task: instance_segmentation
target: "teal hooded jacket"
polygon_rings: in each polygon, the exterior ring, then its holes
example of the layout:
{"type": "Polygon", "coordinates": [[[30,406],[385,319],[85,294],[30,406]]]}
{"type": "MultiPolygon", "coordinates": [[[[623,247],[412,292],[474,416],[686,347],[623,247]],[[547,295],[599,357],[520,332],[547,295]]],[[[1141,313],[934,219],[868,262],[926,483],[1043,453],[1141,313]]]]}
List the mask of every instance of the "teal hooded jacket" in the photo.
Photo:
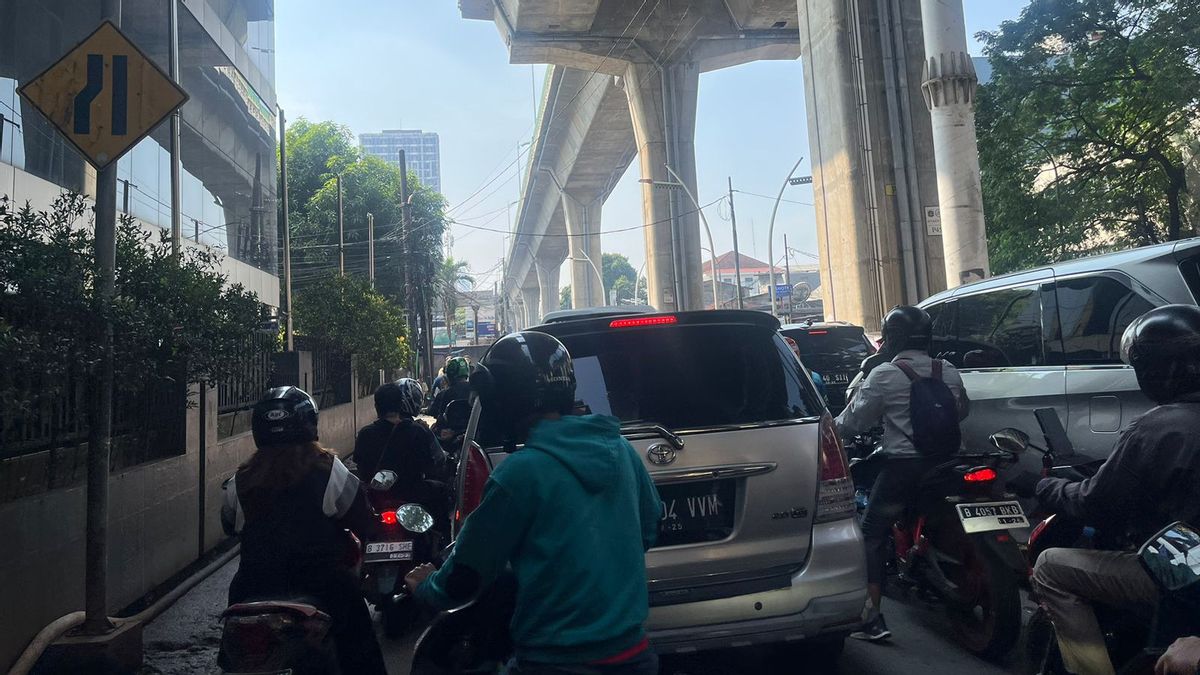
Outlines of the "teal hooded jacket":
{"type": "Polygon", "coordinates": [[[589,415],[539,421],[532,429],[525,447],[506,458],[489,478],[481,504],[466,520],[450,559],[416,590],[420,599],[442,610],[456,605],[446,590],[446,582],[457,567],[467,567],[479,575],[480,584],[487,586],[510,565],[518,583],[517,603],[511,626],[517,658],[542,663],[585,663],[608,658],[636,646],[643,638],[648,605],[644,554],[656,539],[661,513],[661,499],[638,454],[620,434],[619,420],[609,416],[589,415]]]}

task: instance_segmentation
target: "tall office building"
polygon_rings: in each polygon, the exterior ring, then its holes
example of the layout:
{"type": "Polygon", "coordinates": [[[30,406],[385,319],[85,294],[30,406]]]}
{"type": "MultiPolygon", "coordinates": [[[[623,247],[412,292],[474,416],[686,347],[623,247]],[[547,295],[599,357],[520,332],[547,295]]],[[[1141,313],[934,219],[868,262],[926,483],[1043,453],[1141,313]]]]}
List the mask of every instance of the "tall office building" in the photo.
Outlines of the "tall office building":
{"type": "Polygon", "coordinates": [[[399,150],[405,150],[407,169],[416,172],[422,184],[440,193],[440,147],[437,133],[418,130],[385,130],[379,133],[366,133],[359,136],[361,148],[364,153],[377,157],[395,166],[399,166],[399,150]]]}

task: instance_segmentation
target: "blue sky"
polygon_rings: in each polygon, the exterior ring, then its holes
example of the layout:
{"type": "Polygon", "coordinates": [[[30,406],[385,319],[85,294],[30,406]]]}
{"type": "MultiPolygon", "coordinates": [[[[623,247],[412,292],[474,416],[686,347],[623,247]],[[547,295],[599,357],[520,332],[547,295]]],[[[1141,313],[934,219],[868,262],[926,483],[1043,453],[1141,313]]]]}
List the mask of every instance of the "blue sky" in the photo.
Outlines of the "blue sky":
{"type": "MultiPolygon", "coordinates": [[[[545,68],[509,64],[507,52],[492,22],[462,20],[453,0],[342,0],[287,0],[276,5],[277,91],[289,119],[334,120],[348,125],[356,134],[388,128],[418,128],[440,134],[443,191],[452,205],[452,217],[467,224],[502,230],[508,227],[508,205],[519,197],[518,144],[529,139],[545,68]]],[[[766,260],[766,234],[774,198],[785,175],[798,158],[808,155],[801,63],[797,62],[760,62],[701,75],[696,140],[699,200],[704,204],[724,194],[727,176],[733,177],[738,220],[739,245],[744,253],[766,260]]],[[[791,248],[816,253],[815,218],[809,186],[789,187],[776,222],[776,257],[782,257],[782,235],[786,232],[791,248]]],[[[497,280],[503,234],[454,226],[455,256],[468,260],[483,286],[497,280]]],[[[636,159],[604,206],[601,230],[626,228],[642,222],[636,159]]],[[[1017,16],[1028,0],[963,0],[970,45],[977,51],[972,35],[1017,16]]],[[[601,248],[627,255],[636,269],[645,257],[641,231],[604,235],[601,248]]],[[[719,253],[732,247],[727,212],[714,206],[707,213],[719,253]]],[[[798,173],[810,173],[807,158],[798,173]]],[[[802,255],[793,264],[808,262],[802,255]]]]}

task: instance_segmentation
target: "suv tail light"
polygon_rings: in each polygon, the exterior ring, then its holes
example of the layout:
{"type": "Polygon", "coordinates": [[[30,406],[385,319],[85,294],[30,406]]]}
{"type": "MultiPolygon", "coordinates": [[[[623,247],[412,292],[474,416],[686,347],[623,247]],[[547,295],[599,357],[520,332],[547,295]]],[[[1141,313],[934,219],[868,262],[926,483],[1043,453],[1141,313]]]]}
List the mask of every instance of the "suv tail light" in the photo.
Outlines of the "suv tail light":
{"type": "Polygon", "coordinates": [[[819,459],[820,478],[816,511],[814,522],[819,523],[853,517],[856,512],[853,483],[849,473],[849,465],[832,417],[827,411],[820,421],[820,436],[819,459]]]}

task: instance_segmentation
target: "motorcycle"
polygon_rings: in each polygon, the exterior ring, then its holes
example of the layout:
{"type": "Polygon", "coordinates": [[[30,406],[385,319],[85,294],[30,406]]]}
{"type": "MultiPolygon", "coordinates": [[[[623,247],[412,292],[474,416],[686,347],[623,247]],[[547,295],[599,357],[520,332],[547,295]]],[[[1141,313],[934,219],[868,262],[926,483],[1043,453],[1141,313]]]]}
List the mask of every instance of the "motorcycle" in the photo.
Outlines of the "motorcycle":
{"type": "MultiPolygon", "coordinates": [[[[1162,537],[1162,532],[1140,547],[1123,532],[1095,527],[1081,520],[1060,514],[1035,512],[1033,519],[1037,524],[1031,532],[1026,549],[1027,562],[1031,572],[1041,554],[1049,548],[1070,548],[1138,552],[1143,556],[1151,543],[1162,537]]],[[[1042,476],[1079,481],[1094,475],[1102,463],[1084,457],[1080,462],[1054,408],[1036,409],[1035,414],[1045,442],[1045,447],[1034,444],[1027,434],[1017,429],[1006,429],[993,435],[993,442],[1010,451],[1019,452],[1031,449],[1042,454],[1042,476]]],[[[1097,605],[1093,609],[1104,636],[1111,663],[1124,665],[1120,673],[1153,672],[1153,659],[1145,666],[1146,642],[1155,643],[1154,632],[1193,634],[1156,628],[1167,621],[1155,619],[1154,628],[1148,629],[1146,622],[1125,608],[1097,605]]],[[[1038,665],[1042,673],[1065,673],[1053,626],[1046,612],[1039,604],[1030,619],[1027,631],[1026,654],[1029,663],[1038,665]]],[[[1031,599],[1037,601],[1036,589],[1031,587],[1031,599]]],[[[1200,550],[1191,555],[1200,560],[1200,550]]],[[[1169,623],[1179,625],[1177,617],[1169,623]]]]}
{"type": "MultiPolygon", "coordinates": [[[[1019,547],[1008,530],[1029,526],[1021,503],[998,486],[998,469],[1017,463],[1018,454],[999,448],[979,452],[962,452],[948,457],[923,476],[918,498],[894,524],[892,534],[893,554],[888,567],[902,586],[940,602],[954,620],[955,638],[965,649],[981,657],[997,659],[1009,653],[1021,634],[1021,611],[1018,581],[1029,573],[1019,547]]],[[[857,458],[851,460],[851,471],[856,487],[856,501],[861,514],[869,503],[871,487],[883,461],[877,435],[856,437],[851,444],[857,458]]]]}
{"type": "MultiPolygon", "coordinates": [[[[223,627],[217,663],[225,675],[247,675],[271,673],[288,673],[294,675],[337,675],[341,673],[332,634],[332,619],[315,600],[302,596],[267,599],[230,605],[222,614],[223,627]]],[[[346,553],[342,564],[357,575],[362,561],[362,544],[353,533],[346,531],[346,553]]]]}
{"type": "Polygon", "coordinates": [[[410,596],[403,582],[404,576],[417,565],[432,560],[439,543],[439,536],[433,531],[434,517],[422,506],[414,502],[395,502],[388,499],[388,493],[398,480],[397,474],[389,469],[376,472],[368,487],[373,496],[372,501],[380,515],[381,525],[374,540],[367,543],[362,565],[362,579],[364,596],[381,613],[385,636],[392,638],[398,637],[418,621],[423,611],[419,603],[410,596]]]}
{"type": "Polygon", "coordinates": [[[1153,673],[1156,663],[1172,642],[1181,637],[1200,634],[1200,531],[1185,523],[1177,521],[1159,531],[1143,544],[1138,551],[1139,561],[1159,589],[1159,597],[1144,648],[1122,668],[1121,675],[1136,675],[1153,673]]]}

